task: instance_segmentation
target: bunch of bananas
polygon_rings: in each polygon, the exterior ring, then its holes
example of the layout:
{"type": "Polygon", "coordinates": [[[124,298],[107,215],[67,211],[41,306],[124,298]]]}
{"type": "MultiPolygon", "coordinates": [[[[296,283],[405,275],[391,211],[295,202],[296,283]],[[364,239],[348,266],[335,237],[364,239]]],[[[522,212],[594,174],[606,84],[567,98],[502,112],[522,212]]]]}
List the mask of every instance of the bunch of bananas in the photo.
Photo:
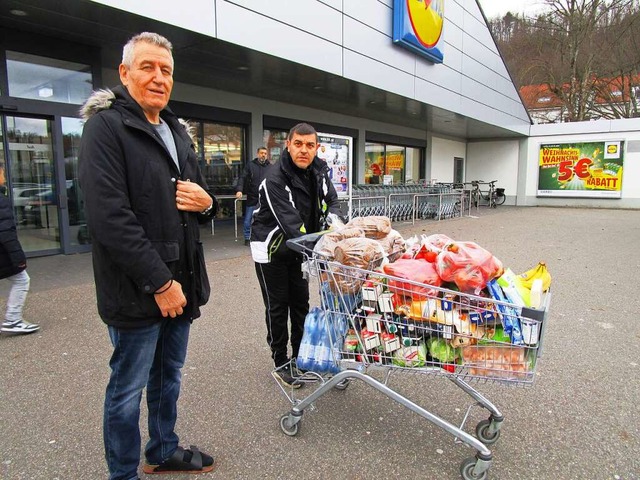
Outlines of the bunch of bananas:
{"type": "Polygon", "coordinates": [[[518,275],[520,285],[530,290],[533,284],[536,279],[542,279],[542,291],[545,292],[549,290],[551,282],[551,276],[548,270],[545,262],[541,261],[537,265],[530,269],[525,272],[518,275]]]}

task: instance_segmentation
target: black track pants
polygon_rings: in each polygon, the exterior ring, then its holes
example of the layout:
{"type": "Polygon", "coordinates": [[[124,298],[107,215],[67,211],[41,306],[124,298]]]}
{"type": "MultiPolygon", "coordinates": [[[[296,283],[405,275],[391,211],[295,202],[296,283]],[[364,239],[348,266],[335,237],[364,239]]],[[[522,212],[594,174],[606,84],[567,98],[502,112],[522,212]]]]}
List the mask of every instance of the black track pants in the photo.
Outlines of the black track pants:
{"type": "Polygon", "coordinates": [[[308,282],[303,278],[301,268],[301,261],[293,256],[287,261],[272,263],[255,263],[256,273],[260,284],[265,307],[265,317],[267,329],[267,341],[271,349],[274,362],[276,367],[283,365],[288,361],[288,343],[289,339],[288,318],[291,318],[291,335],[292,357],[297,356],[304,329],[304,321],[309,309],[309,289],[308,282]]]}

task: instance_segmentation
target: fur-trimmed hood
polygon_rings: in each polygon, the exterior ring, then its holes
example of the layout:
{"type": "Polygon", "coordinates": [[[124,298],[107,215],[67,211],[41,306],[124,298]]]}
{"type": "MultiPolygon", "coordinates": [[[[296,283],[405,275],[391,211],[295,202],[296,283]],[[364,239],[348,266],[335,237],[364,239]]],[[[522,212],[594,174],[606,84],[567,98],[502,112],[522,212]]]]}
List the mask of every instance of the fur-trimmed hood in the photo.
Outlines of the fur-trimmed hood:
{"type": "MultiPolygon", "coordinates": [[[[94,115],[101,111],[110,109],[116,100],[116,95],[111,89],[99,89],[94,91],[83,105],[79,111],[81,117],[83,121],[86,121],[94,115]]],[[[196,142],[195,133],[196,135],[195,127],[188,121],[178,117],[178,120],[185,129],[192,141],[196,142]]],[[[126,91],[126,87],[115,87],[120,88],[126,91]]]]}

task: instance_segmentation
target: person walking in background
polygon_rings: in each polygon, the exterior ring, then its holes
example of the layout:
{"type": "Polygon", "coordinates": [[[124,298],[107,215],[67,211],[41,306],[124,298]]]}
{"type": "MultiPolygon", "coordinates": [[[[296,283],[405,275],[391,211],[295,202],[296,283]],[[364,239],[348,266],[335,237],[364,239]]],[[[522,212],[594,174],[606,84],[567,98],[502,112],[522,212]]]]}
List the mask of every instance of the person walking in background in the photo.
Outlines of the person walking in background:
{"type": "Polygon", "coordinates": [[[316,131],[310,124],[300,123],[292,128],[287,137],[286,148],[280,161],[270,169],[266,179],[260,184],[258,205],[255,211],[251,231],[251,248],[257,276],[263,297],[267,330],[267,339],[275,365],[277,378],[281,384],[295,388],[299,387],[294,376],[283,367],[289,362],[288,351],[289,336],[288,317],[291,321],[291,348],[292,358],[297,357],[303,333],[304,321],[309,309],[309,285],[302,272],[302,256],[286,247],[286,240],[298,237],[307,233],[314,233],[327,228],[327,217],[329,213],[341,215],[337,193],[329,177],[327,164],[316,156],[319,141],[316,131]]]}
{"type": "Polygon", "coordinates": [[[236,187],[236,198],[241,198],[245,192],[246,196],[246,207],[243,224],[244,244],[249,246],[251,228],[252,216],[258,202],[258,188],[264,179],[266,175],[268,168],[271,164],[267,157],[267,150],[264,146],[257,149],[257,157],[247,164],[238,180],[236,187]]]}
{"type": "Polygon", "coordinates": [[[217,205],[198,166],[194,145],[187,129],[167,107],[172,89],[174,66],[171,43],[159,34],[145,32],[134,36],[124,47],[119,72],[122,85],[113,89],[94,92],[81,110],[85,123],[79,151],[79,179],[84,195],[87,222],[91,237],[98,312],[107,326],[113,350],[110,362],[111,374],[106,390],[103,421],[105,454],[111,480],[137,480],[141,442],[139,424],[142,393],[146,386],[149,437],[144,453],[147,462],[143,467],[144,473],[199,473],[213,470],[214,459],[196,448],[183,449],[175,432],[177,405],[191,322],[200,315],[199,307],[208,301],[210,290],[199,233],[199,223],[210,221],[217,205]]]}
{"type": "Polygon", "coordinates": [[[7,278],[11,283],[11,288],[6,304],[5,319],[0,328],[0,332],[23,334],[31,333],[39,330],[39,325],[30,323],[23,320],[23,310],[30,284],[30,278],[26,271],[27,266],[26,257],[17,236],[16,225],[10,200],[6,195],[5,165],[0,165],[0,278],[7,278]]]}

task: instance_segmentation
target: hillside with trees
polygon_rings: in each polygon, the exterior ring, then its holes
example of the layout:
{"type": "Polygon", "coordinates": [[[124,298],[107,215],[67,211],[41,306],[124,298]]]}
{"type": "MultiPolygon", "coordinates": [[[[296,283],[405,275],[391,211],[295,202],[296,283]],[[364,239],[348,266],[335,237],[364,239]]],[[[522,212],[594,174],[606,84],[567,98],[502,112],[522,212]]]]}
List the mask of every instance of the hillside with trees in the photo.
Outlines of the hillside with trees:
{"type": "Polygon", "coordinates": [[[508,13],[502,18],[489,19],[489,26],[518,88],[535,85],[538,91],[550,96],[560,106],[562,113],[560,121],[579,121],[603,118],[625,118],[640,117],[640,0],[539,0],[546,7],[543,13],[534,18],[525,17],[508,13]]]}

